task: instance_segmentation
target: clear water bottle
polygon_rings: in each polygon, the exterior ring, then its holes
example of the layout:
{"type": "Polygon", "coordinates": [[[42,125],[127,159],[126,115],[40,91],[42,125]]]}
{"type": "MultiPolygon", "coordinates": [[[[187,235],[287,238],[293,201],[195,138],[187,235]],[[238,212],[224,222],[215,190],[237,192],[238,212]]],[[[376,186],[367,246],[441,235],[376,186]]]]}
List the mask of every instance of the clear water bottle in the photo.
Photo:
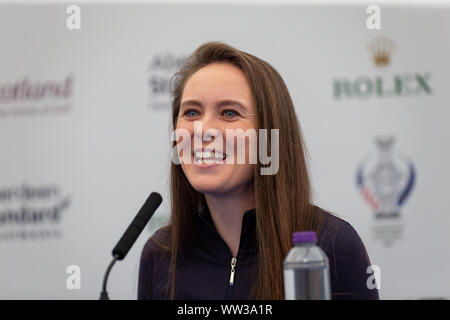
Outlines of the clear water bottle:
{"type": "Polygon", "coordinates": [[[285,300],[330,300],[331,296],[329,266],[329,260],[325,253],[320,247],[316,245],[317,240],[315,232],[309,231],[305,232],[295,232],[293,235],[293,247],[288,253],[283,263],[284,275],[285,300]]]}

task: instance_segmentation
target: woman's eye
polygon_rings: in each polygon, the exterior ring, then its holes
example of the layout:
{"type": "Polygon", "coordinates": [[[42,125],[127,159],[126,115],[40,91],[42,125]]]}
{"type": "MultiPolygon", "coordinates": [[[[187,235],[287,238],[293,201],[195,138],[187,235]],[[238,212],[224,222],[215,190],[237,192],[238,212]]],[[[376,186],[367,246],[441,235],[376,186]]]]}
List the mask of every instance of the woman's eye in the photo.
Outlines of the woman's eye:
{"type": "Polygon", "coordinates": [[[194,117],[198,115],[198,112],[196,110],[190,109],[192,110],[187,110],[183,115],[187,117],[194,117]]]}
{"type": "Polygon", "coordinates": [[[233,118],[239,115],[238,114],[236,111],[229,109],[223,111],[223,115],[227,118],[233,118]]]}

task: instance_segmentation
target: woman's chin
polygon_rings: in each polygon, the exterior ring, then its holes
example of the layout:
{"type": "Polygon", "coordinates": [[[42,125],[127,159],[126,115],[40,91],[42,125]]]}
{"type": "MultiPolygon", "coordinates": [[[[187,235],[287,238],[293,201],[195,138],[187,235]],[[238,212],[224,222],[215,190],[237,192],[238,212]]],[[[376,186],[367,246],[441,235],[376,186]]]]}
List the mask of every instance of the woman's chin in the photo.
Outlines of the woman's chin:
{"type": "Polygon", "coordinates": [[[218,194],[222,193],[224,188],[224,184],[223,183],[219,183],[216,181],[212,182],[197,182],[191,183],[192,187],[197,191],[201,193],[208,194],[218,194]]]}

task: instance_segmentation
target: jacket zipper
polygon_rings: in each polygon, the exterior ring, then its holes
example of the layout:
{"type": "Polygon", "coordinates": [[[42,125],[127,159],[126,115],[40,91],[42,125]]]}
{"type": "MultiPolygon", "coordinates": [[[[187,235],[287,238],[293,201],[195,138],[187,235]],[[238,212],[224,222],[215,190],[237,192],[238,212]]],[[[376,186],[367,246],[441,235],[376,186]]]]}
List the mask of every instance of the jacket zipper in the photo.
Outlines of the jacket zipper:
{"type": "MultiPolygon", "coordinates": [[[[237,257],[236,258],[232,256],[231,263],[231,270],[230,275],[229,286],[227,286],[226,297],[226,299],[231,299],[232,293],[231,295],[232,291],[231,289],[234,287],[235,270],[236,272],[237,257]]],[[[210,230],[216,231],[214,227],[212,226],[203,218],[201,214],[200,215],[201,219],[212,229],[210,230]]],[[[240,256],[239,255],[239,249],[238,252],[237,256],[240,256]]]]}
{"type": "Polygon", "coordinates": [[[231,271],[229,284],[230,286],[234,286],[234,282],[235,272],[237,260],[235,257],[232,257],[231,262],[231,271]]]}
{"type": "Polygon", "coordinates": [[[225,300],[231,300],[233,295],[233,290],[235,283],[235,275],[237,260],[237,258],[233,257],[231,259],[231,267],[229,283],[226,290],[225,296],[225,300]]]}

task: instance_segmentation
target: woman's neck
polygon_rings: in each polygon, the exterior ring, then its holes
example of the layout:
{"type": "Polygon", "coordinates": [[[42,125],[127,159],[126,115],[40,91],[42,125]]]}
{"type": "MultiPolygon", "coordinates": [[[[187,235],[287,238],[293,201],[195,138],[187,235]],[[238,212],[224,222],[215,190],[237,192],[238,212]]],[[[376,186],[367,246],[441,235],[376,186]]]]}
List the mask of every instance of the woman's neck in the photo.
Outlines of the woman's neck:
{"type": "Polygon", "coordinates": [[[205,198],[215,226],[222,239],[226,242],[233,256],[236,257],[239,248],[242,224],[243,216],[246,211],[255,207],[253,183],[249,185],[229,193],[220,195],[214,194],[205,194],[205,198]]]}

